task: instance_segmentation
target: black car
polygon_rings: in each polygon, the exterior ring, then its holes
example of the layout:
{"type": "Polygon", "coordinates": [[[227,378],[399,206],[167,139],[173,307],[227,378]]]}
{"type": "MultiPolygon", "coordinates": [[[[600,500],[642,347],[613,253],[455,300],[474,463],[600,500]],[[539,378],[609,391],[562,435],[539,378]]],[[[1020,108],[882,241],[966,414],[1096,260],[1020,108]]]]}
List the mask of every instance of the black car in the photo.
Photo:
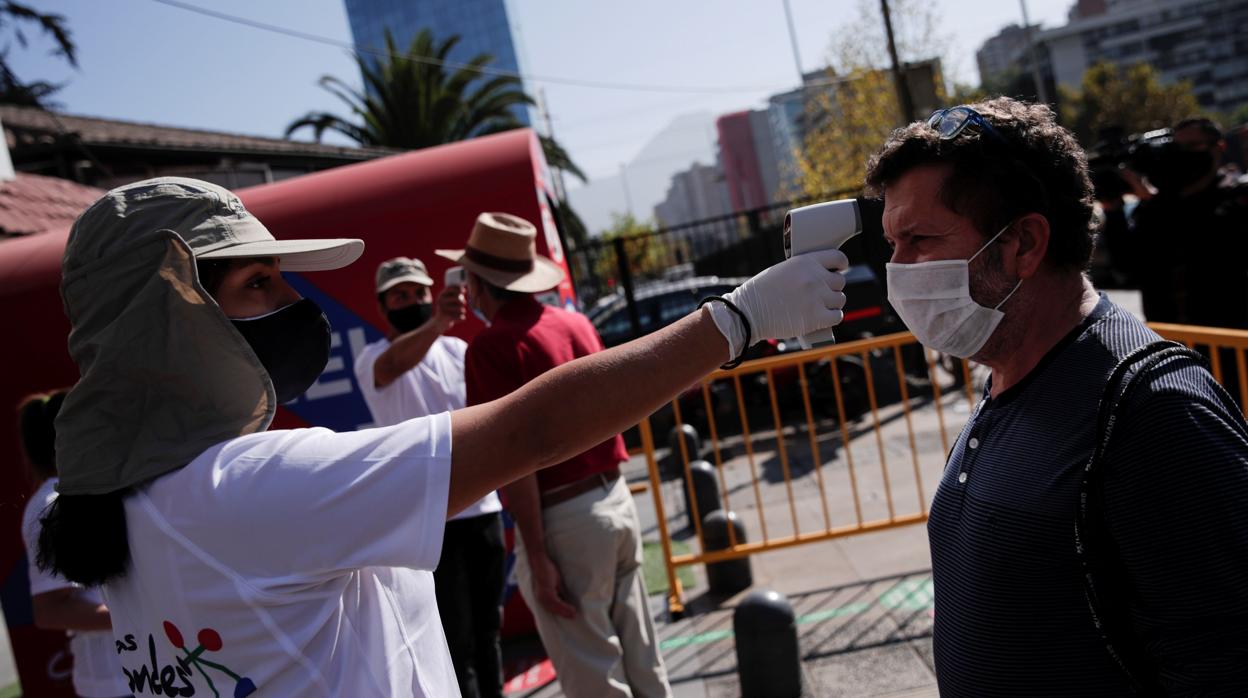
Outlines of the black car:
{"type": "MultiPolygon", "coordinates": [[[[640,322],[640,336],[657,330],[692,312],[700,300],[708,296],[728,293],[747,279],[743,278],[727,278],[704,276],[677,281],[649,284],[638,288],[634,295],[640,322]]],[[[888,304],[882,284],[867,265],[855,265],[846,270],[846,293],[845,319],[836,330],[838,340],[845,341],[905,330],[888,304]]],[[[607,347],[624,343],[634,337],[626,301],[622,294],[616,294],[598,303],[588,314],[607,347]]],[[[784,347],[780,351],[791,351],[800,348],[794,338],[771,345],[784,347]]]]}
{"type": "MultiPolygon", "coordinates": [[[[726,294],[747,279],[707,276],[675,281],[643,285],[634,293],[641,335],[653,332],[692,312],[703,297],[726,294]]],[[[848,341],[904,331],[904,326],[887,302],[883,284],[868,265],[854,265],[846,273],[844,321],[834,330],[838,341],[848,341]]],[[[587,313],[607,347],[621,344],[635,337],[625,297],[619,294],[602,299],[587,313]]],[[[869,409],[863,360],[858,354],[838,358],[838,371],[846,416],[851,420],[869,409]]],[[[822,418],[838,418],[830,361],[825,359],[806,365],[812,408],[822,418]]],[[[744,375],[741,381],[742,395],[750,424],[769,425],[774,418],[770,411],[770,392],[766,373],[744,375]]],[[[720,436],[741,432],[735,389],[729,381],[717,381],[711,388],[711,402],[720,436]]],[[[777,368],[771,373],[778,404],[783,415],[804,409],[798,366],[777,368]]],[[[875,376],[876,400],[882,406],[901,398],[896,383],[891,350],[867,353],[875,376]]],[[[698,386],[681,397],[683,420],[695,426],[704,437],[708,434],[706,403],[698,386]]],[[[746,358],[754,359],[802,349],[796,338],[760,342],[752,348],[746,358]]],[[[917,344],[903,352],[909,380],[926,380],[926,365],[917,344]]],[[[675,419],[667,407],[655,414],[651,421],[658,447],[663,446],[675,419]]],[[[637,445],[636,433],[625,434],[630,446],[637,445]]]]}

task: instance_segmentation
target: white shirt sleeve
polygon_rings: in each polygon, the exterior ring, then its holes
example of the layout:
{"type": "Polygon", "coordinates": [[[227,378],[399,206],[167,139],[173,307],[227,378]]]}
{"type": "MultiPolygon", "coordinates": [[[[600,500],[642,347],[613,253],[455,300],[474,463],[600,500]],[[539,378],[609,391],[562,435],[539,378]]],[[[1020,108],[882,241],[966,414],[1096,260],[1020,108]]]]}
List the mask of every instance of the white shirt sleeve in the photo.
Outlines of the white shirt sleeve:
{"type": "Polygon", "coordinates": [[[319,428],[269,432],[240,437],[208,450],[187,467],[187,477],[161,478],[147,492],[175,527],[215,557],[248,576],[273,577],[335,573],[374,565],[433,570],[439,561],[447,510],[451,456],[451,418],[446,413],[402,422],[394,426],[341,433],[319,428]]]}

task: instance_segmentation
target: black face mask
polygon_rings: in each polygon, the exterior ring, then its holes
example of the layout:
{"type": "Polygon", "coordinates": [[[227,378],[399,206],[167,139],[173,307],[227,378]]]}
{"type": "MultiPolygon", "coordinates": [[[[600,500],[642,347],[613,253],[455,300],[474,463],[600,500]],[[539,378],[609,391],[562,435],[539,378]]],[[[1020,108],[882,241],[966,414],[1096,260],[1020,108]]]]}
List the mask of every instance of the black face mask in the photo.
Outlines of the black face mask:
{"type": "Polygon", "coordinates": [[[428,321],[432,314],[432,303],[417,303],[401,308],[387,311],[387,320],[401,333],[409,332],[418,328],[428,321]]]}
{"type": "Polygon", "coordinates": [[[303,394],[316,380],[327,365],[331,341],[330,325],[319,306],[310,299],[305,298],[273,312],[256,318],[232,320],[233,324],[256,354],[272,381],[278,403],[286,403],[303,394]]]}
{"type": "Polygon", "coordinates": [[[1187,150],[1171,144],[1159,156],[1156,171],[1149,173],[1149,180],[1160,192],[1176,192],[1198,181],[1214,171],[1214,160],[1211,152],[1187,150]]]}

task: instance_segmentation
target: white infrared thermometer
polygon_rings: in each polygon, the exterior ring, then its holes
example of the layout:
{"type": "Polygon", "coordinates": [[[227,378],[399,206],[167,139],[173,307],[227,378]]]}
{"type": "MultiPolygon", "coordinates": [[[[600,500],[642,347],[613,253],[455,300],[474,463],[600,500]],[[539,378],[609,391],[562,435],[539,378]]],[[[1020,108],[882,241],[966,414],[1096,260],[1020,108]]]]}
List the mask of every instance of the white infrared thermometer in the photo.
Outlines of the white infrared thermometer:
{"type": "MultiPolygon", "coordinates": [[[[786,213],[783,226],[783,245],[786,259],[795,255],[829,249],[838,249],[849,239],[862,232],[862,218],[857,201],[853,198],[811,205],[791,210],[786,213]]],[[[798,338],[802,347],[807,350],[814,345],[834,342],[835,338],[831,327],[798,338]]]]}
{"type": "Polygon", "coordinates": [[[448,269],[445,274],[444,281],[446,286],[463,286],[465,282],[465,271],[463,266],[456,266],[448,269]]]}

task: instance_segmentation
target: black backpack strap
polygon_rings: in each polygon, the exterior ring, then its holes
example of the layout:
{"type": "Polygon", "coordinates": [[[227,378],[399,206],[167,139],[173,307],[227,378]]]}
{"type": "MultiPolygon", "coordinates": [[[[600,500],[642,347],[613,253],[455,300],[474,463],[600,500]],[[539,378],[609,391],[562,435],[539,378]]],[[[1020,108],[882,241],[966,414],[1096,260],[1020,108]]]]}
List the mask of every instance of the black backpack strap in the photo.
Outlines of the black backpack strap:
{"type": "Polygon", "coordinates": [[[1098,408],[1094,450],[1085,465],[1081,482],[1075,529],[1076,552],[1081,566],[1083,587],[1093,623],[1108,652],[1138,692],[1147,695],[1163,694],[1156,671],[1132,630],[1128,594],[1124,593],[1126,579],[1105,520],[1103,487],[1104,477],[1103,462],[1119,417],[1118,410],[1128,399],[1151,368],[1169,359],[1184,358],[1205,366],[1204,356],[1176,342],[1157,341],[1134,350],[1116,365],[1108,380],[1098,408]]]}

